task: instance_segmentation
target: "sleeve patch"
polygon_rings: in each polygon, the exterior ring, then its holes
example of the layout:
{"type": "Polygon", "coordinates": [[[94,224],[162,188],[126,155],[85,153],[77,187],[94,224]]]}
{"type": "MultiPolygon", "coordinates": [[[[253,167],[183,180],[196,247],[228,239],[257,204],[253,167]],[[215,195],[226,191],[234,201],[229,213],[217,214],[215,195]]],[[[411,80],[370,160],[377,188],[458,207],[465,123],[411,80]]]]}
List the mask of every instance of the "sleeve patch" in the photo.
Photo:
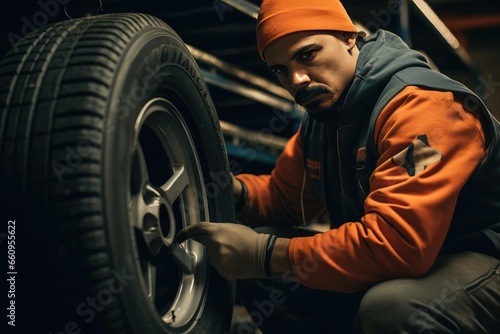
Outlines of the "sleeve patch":
{"type": "Polygon", "coordinates": [[[438,161],[442,160],[442,154],[437,150],[429,146],[426,134],[422,135],[419,135],[409,147],[392,157],[392,162],[397,165],[405,168],[410,176],[414,176],[425,170],[426,167],[438,161]]]}
{"type": "Polygon", "coordinates": [[[321,180],[321,162],[316,161],[309,159],[307,159],[307,165],[309,173],[309,176],[313,179],[317,180],[321,180]]]}

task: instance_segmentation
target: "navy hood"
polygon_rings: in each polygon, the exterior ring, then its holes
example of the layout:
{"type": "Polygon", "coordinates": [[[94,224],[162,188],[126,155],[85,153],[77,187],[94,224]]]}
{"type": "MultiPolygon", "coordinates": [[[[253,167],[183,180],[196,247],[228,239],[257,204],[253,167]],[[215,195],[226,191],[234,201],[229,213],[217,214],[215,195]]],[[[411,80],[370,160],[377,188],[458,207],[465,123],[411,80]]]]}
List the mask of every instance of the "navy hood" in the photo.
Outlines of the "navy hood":
{"type": "Polygon", "coordinates": [[[432,70],[425,56],[417,51],[410,49],[400,37],[390,32],[383,30],[378,30],[376,33],[358,41],[357,45],[360,50],[353,81],[348,90],[342,107],[339,121],[339,125],[355,122],[372,111],[372,107],[374,106],[386,85],[397,72],[409,67],[419,67],[432,70]]]}

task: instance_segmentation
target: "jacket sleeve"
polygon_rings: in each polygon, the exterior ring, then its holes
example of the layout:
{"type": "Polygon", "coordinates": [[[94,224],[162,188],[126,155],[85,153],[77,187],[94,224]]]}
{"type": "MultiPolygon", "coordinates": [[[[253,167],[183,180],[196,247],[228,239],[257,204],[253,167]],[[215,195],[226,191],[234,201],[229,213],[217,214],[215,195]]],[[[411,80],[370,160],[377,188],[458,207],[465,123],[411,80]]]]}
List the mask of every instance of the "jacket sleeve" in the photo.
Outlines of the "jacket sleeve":
{"type": "Polygon", "coordinates": [[[401,92],[382,110],[375,127],[374,138],[380,157],[370,180],[370,192],[364,204],[365,214],[359,222],[347,222],[338,228],[313,236],[292,239],[289,248],[289,257],[297,277],[307,287],[343,292],[359,291],[379,282],[394,278],[422,276],[431,268],[445,239],[452,217],[459,192],[485,155],[485,139],[478,116],[465,110],[460,102],[449,92],[424,91],[416,87],[408,87],[401,92]]]}
{"type": "Polygon", "coordinates": [[[235,177],[245,183],[248,190],[248,197],[242,212],[238,214],[238,220],[246,224],[254,226],[271,225],[297,225],[302,223],[302,203],[304,210],[304,218],[308,221],[314,218],[325,209],[315,194],[307,177],[304,177],[304,162],[302,149],[300,141],[300,130],[289,140],[282,153],[276,162],[275,166],[270,175],[262,175],[240,174],[235,177]]]}

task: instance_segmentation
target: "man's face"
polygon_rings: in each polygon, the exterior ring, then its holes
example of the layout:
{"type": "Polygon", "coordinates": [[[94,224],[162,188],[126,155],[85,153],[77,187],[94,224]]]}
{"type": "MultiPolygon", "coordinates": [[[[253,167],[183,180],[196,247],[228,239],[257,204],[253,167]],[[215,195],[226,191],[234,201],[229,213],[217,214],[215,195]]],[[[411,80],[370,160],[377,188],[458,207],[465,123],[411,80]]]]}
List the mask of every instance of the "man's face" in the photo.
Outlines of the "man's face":
{"type": "Polygon", "coordinates": [[[305,32],[299,32],[284,36],[274,41],[266,48],[264,55],[268,65],[285,89],[295,98],[296,102],[304,107],[314,118],[325,119],[328,113],[332,112],[332,108],[352,81],[359,52],[355,45],[355,36],[338,32],[328,32],[309,31],[305,32]]]}

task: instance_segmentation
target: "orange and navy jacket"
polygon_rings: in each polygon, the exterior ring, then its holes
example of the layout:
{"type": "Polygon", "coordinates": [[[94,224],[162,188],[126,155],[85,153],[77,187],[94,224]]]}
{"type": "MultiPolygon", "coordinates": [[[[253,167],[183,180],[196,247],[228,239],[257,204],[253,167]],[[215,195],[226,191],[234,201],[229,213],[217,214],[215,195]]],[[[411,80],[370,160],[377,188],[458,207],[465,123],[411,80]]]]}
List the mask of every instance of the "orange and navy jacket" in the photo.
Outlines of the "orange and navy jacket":
{"type": "Polygon", "coordinates": [[[237,219],[252,225],[294,225],[310,220],[327,211],[332,229],[314,236],[293,238],[289,247],[289,258],[296,276],[308,287],[341,292],[361,291],[376,283],[393,278],[421,276],[429,270],[439,254],[468,250],[500,252],[500,127],[479,99],[465,87],[430,69],[422,56],[404,46],[397,36],[380,30],[361,44],[356,76],[347,93],[338,122],[329,124],[313,120],[306,115],[298,133],[291,138],[270,175],[241,174],[237,176],[248,188],[248,198],[237,219]],[[366,80],[377,70],[377,81],[366,80]]]}

